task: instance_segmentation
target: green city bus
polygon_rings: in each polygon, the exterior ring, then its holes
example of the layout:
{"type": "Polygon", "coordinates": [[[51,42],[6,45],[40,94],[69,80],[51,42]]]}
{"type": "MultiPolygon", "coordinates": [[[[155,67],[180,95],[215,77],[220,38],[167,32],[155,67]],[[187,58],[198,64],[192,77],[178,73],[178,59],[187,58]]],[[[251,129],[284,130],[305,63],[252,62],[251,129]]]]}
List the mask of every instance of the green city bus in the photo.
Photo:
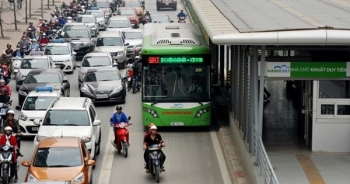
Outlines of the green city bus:
{"type": "Polygon", "coordinates": [[[144,25],[144,35],[141,54],[142,56],[142,112],[143,124],[146,126],[153,122],[157,126],[209,126],[211,122],[211,107],[210,82],[211,52],[206,41],[199,28],[198,25],[189,23],[153,23],[144,25]]]}

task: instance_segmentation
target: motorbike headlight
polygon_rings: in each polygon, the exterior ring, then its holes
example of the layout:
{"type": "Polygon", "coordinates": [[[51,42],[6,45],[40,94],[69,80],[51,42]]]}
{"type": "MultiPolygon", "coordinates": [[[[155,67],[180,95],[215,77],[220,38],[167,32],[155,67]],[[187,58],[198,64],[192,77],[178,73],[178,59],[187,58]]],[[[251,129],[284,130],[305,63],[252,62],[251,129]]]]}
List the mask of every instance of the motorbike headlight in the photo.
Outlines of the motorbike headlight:
{"type": "Polygon", "coordinates": [[[31,174],[29,174],[28,177],[28,182],[38,182],[38,180],[31,174]]]}
{"type": "Polygon", "coordinates": [[[21,111],[20,118],[21,120],[25,121],[29,118],[25,115],[27,114],[25,114],[22,112],[21,111]]]}
{"type": "Polygon", "coordinates": [[[120,86],[116,88],[110,93],[112,94],[120,92],[123,88],[123,86],[120,86]]]}
{"type": "Polygon", "coordinates": [[[37,141],[39,142],[47,137],[44,136],[41,136],[37,135],[37,141]]]}
{"type": "Polygon", "coordinates": [[[25,92],[20,90],[18,93],[21,95],[26,96],[27,96],[27,92],[25,92]]]}
{"type": "Polygon", "coordinates": [[[84,173],[81,173],[70,182],[84,182],[85,178],[84,177],[84,173]]]}
{"type": "Polygon", "coordinates": [[[91,141],[91,137],[89,136],[84,136],[86,137],[82,137],[83,141],[86,143],[91,141]]]}

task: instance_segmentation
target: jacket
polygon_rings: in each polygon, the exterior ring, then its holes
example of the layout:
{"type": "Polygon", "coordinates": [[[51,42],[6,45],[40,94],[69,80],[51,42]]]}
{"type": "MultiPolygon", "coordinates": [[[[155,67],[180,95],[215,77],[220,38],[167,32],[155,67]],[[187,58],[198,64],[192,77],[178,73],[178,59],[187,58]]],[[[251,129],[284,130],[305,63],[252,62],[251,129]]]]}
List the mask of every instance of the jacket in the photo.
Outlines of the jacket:
{"type": "Polygon", "coordinates": [[[125,113],[123,112],[122,111],[121,116],[119,120],[118,119],[117,112],[116,112],[112,115],[111,120],[113,121],[109,122],[114,125],[118,124],[122,122],[128,123],[129,121],[125,113]]]}
{"type": "Polygon", "coordinates": [[[46,36],[45,38],[43,37],[39,40],[39,44],[48,44],[49,42],[49,40],[46,36]]]}
{"type": "Polygon", "coordinates": [[[19,43],[21,49],[22,48],[29,48],[30,42],[29,43],[28,39],[21,39],[19,43]]]}
{"type": "MultiPolygon", "coordinates": [[[[15,149],[13,151],[13,155],[12,159],[13,163],[17,163],[17,153],[16,149],[18,148],[16,136],[10,135],[9,140],[11,146],[15,147],[15,149]]],[[[2,135],[0,138],[0,145],[6,145],[7,139],[6,135],[2,135]]]]}
{"type": "Polygon", "coordinates": [[[14,119],[13,120],[12,125],[10,126],[8,121],[9,120],[6,120],[4,121],[2,127],[1,125],[0,133],[3,134],[4,134],[4,128],[8,126],[9,126],[12,128],[14,133],[21,133],[20,126],[18,120],[14,119]]]}
{"type": "Polygon", "coordinates": [[[2,103],[7,104],[10,100],[11,98],[7,95],[0,95],[0,103],[2,103]]]}
{"type": "Polygon", "coordinates": [[[15,50],[12,54],[13,57],[17,57],[17,53],[19,52],[21,58],[22,57],[23,59],[24,53],[24,52],[20,50],[15,50]]]}
{"type": "Polygon", "coordinates": [[[5,86],[0,86],[0,90],[2,90],[4,87],[7,91],[8,96],[11,96],[11,90],[9,86],[7,85],[3,85],[5,86]]]}
{"type": "Polygon", "coordinates": [[[188,16],[184,13],[178,13],[177,17],[179,18],[180,17],[186,17],[188,16]]]}
{"type": "Polygon", "coordinates": [[[62,18],[63,19],[59,19],[58,23],[62,25],[60,26],[64,26],[66,24],[66,20],[62,18]]]}

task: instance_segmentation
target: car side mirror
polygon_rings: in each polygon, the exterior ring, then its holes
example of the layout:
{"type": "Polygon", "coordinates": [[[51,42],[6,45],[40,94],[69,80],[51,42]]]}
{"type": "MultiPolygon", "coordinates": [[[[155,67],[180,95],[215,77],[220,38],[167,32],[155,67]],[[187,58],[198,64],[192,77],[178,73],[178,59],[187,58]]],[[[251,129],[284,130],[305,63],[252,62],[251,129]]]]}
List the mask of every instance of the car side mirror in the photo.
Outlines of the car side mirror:
{"type": "Polygon", "coordinates": [[[130,117],[129,115],[128,120],[131,120],[131,116],[130,117]]]}
{"type": "Polygon", "coordinates": [[[130,43],[125,43],[124,46],[128,46],[129,44],[130,43]]]}
{"type": "Polygon", "coordinates": [[[118,65],[118,63],[113,63],[113,67],[117,67],[118,65]]]}
{"type": "Polygon", "coordinates": [[[175,21],[173,20],[169,21],[172,23],[175,21]]]}
{"type": "Polygon", "coordinates": [[[72,50],[72,55],[77,55],[77,53],[73,51],[72,50]]]}
{"type": "Polygon", "coordinates": [[[76,65],[77,68],[81,68],[81,66],[80,65],[76,65]]]}
{"type": "Polygon", "coordinates": [[[95,161],[93,160],[88,160],[86,165],[88,166],[92,166],[95,165],[95,161]]]}
{"type": "Polygon", "coordinates": [[[94,120],[93,125],[93,126],[97,126],[101,125],[101,121],[99,120],[94,120]]]}
{"type": "Polygon", "coordinates": [[[40,126],[40,124],[42,120],[38,119],[34,119],[33,123],[38,126],[40,126]]]}
{"type": "Polygon", "coordinates": [[[15,109],[20,111],[21,110],[21,106],[16,106],[15,109]]]}
{"type": "Polygon", "coordinates": [[[21,165],[25,167],[29,167],[30,166],[30,162],[26,160],[24,161],[22,161],[21,165]]]}

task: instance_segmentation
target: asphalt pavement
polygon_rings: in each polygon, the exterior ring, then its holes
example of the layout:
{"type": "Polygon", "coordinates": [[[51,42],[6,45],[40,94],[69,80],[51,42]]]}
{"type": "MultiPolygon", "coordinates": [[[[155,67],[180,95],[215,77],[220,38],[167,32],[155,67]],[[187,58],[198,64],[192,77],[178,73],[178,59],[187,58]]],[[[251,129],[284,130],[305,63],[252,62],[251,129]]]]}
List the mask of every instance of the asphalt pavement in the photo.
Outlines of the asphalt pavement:
{"type": "MultiPolygon", "coordinates": [[[[229,184],[230,182],[225,163],[217,138],[216,132],[212,131],[208,128],[200,129],[196,128],[184,129],[162,128],[158,131],[162,136],[167,146],[163,150],[167,157],[165,164],[165,168],[166,172],[160,174],[160,183],[171,184],[185,184],[189,183],[214,184],[229,184]]],[[[95,184],[119,183],[130,184],[140,184],[155,183],[155,179],[146,174],[144,168],[142,141],[145,130],[141,121],[141,92],[134,94],[128,91],[126,102],[124,105],[124,111],[127,115],[132,117],[131,121],[133,125],[129,127],[130,135],[130,142],[129,155],[126,159],[121,155],[117,154],[110,142],[113,138],[112,130],[109,126],[109,119],[114,110],[115,104],[105,105],[97,105],[98,119],[102,120],[102,135],[101,154],[97,157],[93,180],[95,184]]],[[[34,149],[33,137],[22,140],[22,146],[21,151],[25,156],[18,159],[19,163],[25,160],[31,160],[34,149]]],[[[155,1],[146,1],[146,8],[152,14],[168,14],[172,20],[177,21],[176,16],[178,11],[169,10],[157,11],[155,1]]],[[[71,84],[71,97],[79,97],[78,81],[77,81],[78,69],[75,69],[74,74],[68,75],[69,80],[71,84]]],[[[13,105],[12,110],[18,103],[18,94],[15,90],[15,83],[12,79],[10,86],[13,91],[12,93],[13,105]]],[[[26,175],[27,168],[20,166],[19,173],[19,182],[23,181],[26,175]]],[[[178,0],[178,10],[184,9],[182,4],[178,0]]],[[[20,111],[16,111],[16,118],[20,115],[20,111]]]]}

